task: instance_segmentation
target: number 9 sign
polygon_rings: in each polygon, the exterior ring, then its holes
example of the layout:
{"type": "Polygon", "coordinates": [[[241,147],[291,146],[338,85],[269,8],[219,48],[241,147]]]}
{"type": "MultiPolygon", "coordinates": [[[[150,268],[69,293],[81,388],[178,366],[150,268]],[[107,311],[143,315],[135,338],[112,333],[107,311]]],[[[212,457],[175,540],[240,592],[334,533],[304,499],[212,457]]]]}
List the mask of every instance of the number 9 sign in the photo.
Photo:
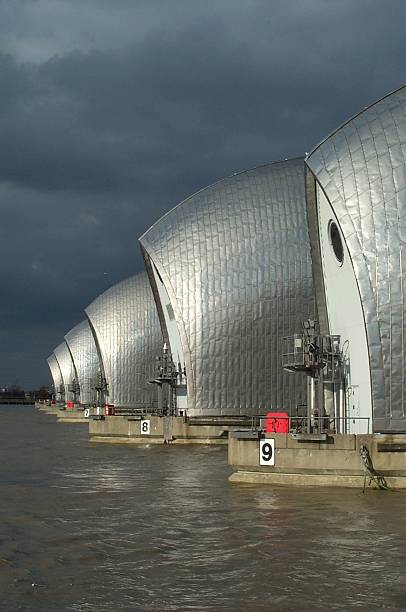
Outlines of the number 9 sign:
{"type": "Polygon", "coordinates": [[[260,440],[259,447],[259,465],[275,466],[275,439],[264,439],[260,440]]]}

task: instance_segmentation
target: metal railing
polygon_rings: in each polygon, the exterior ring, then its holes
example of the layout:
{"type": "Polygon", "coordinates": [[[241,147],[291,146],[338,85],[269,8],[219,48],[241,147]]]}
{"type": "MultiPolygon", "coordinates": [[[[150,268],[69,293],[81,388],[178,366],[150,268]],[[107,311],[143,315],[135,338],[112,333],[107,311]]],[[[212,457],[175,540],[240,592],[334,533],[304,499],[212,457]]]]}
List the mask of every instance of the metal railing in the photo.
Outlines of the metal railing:
{"type": "Polygon", "coordinates": [[[288,421],[288,427],[289,433],[305,433],[309,431],[313,433],[351,433],[351,429],[358,429],[356,428],[351,428],[351,424],[354,425],[366,421],[367,431],[362,433],[373,433],[370,427],[371,417],[334,417],[327,415],[314,417],[302,416],[278,416],[256,415],[251,417],[251,429],[256,430],[260,429],[265,431],[267,419],[273,419],[276,421],[288,421]],[[336,425],[344,425],[339,427],[336,425]]]}

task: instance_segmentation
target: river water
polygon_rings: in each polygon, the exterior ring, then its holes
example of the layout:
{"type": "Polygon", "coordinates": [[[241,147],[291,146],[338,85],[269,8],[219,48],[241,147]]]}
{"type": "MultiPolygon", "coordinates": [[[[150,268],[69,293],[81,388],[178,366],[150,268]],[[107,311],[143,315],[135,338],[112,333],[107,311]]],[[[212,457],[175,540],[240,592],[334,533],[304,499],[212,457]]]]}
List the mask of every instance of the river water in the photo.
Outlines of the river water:
{"type": "Polygon", "coordinates": [[[45,415],[30,407],[0,407],[0,610],[103,611],[140,610],[150,611],[363,610],[406,610],[406,494],[397,492],[271,488],[267,486],[229,485],[226,448],[202,446],[139,446],[88,444],[86,424],[57,424],[54,417],[45,415]]]}

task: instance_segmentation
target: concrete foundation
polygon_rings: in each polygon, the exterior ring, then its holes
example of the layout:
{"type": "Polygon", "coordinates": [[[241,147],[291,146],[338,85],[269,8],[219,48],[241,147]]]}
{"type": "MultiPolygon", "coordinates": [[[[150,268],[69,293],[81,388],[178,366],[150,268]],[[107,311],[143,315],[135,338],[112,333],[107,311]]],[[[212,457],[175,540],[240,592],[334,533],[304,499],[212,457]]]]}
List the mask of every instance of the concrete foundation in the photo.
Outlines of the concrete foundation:
{"type": "Polygon", "coordinates": [[[38,410],[46,414],[57,415],[58,415],[60,411],[58,406],[53,405],[49,405],[40,403],[36,403],[35,406],[38,410]]]}
{"type": "Polygon", "coordinates": [[[234,471],[230,478],[230,482],[237,483],[267,484],[295,486],[353,487],[362,488],[366,485],[377,487],[376,482],[371,481],[360,456],[360,449],[363,444],[368,448],[374,470],[383,477],[390,488],[406,489],[406,435],[373,434],[369,435],[327,435],[325,440],[297,440],[290,434],[267,434],[260,436],[259,432],[230,432],[228,459],[234,471]],[[269,439],[274,439],[274,465],[260,465],[260,442],[269,439]]]}
{"type": "Polygon", "coordinates": [[[146,415],[141,419],[118,416],[110,416],[100,420],[89,419],[89,434],[91,442],[123,443],[146,444],[154,443],[161,444],[165,443],[182,444],[228,444],[228,432],[237,428],[225,419],[210,423],[193,423],[182,417],[170,417],[150,416],[146,415]],[[148,433],[142,433],[142,428],[148,429],[148,433]],[[145,421],[149,423],[149,429],[144,425],[145,421]]]}
{"type": "Polygon", "coordinates": [[[68,409],[63,411],[58,411],[57,420],[61,423],[83,423],[88,424],[89,418],[84,417],[84,410],[68,409]]]}
{"type": "Polygon", "coordinates": [[[88,423],[89,419],[84,417],[84,410],[70,409],[61,410],[60,406],[52,405],[48,405],[39,403],[35,406],[43,413],[48,415],[52,415],[57,417],[58,422],[67,423],[88,423]]]}

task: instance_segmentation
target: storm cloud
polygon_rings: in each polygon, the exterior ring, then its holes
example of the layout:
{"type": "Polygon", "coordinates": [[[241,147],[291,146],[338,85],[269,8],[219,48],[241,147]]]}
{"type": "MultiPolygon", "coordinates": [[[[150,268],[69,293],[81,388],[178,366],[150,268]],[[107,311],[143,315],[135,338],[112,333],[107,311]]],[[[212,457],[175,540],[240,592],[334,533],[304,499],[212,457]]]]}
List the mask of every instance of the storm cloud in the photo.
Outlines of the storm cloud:
{"type": "Polygon", "coordinates": [[[31,387],[50,381],[45,360],[67,331],[83,318],[83,308],[103,290],[143,268],[136,238],[166,211],[193,192],[228,174],[274,160],[303,155],[348,117],[405,82],[406,44],[403,30],[406,8],[404,1],[347,0],[219,0],[203,3],[192,0],[65,0],[0,0],[0,195],[1,311],[0,385],[16,382],[31,387]]]}

